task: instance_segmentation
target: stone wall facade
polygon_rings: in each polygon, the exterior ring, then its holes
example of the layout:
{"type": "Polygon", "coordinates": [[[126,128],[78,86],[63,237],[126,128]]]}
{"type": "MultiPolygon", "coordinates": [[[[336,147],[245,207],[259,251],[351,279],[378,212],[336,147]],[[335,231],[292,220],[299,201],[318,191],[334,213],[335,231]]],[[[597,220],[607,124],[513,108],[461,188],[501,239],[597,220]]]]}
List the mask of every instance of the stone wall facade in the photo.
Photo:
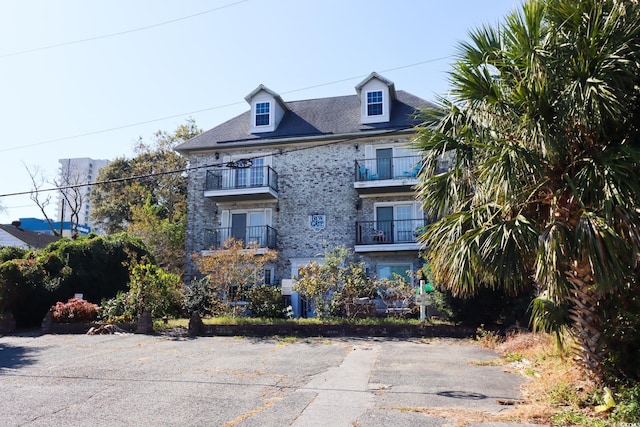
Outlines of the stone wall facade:
{"type": "MultiPolygon", "coordinates": [[[[356,169],[355,160],[365,160],[365,145],[405,145],[410,142],[412,136],[404,134],[400,137],[356,139],[337,141],[304,142],[276,146],[223,149],[204,153],[200,152],[189,157],[190,167],[197,168],[190,173],[189,182],[187,230],[187,277],[197,276],[197,271],[191,260],[191,255],[208,249],[205,244],[205,228],[222,227],[222,214],[225,210],[250,209],[270,209],[272,227],[276,230],[278,258],[274,274],[275,284],[290,278],[297,267],[291,260],[318,259],[326,249],[342,245],[353,249],[356,241],[356,221],[373,221],[375,204],[381,202],[415,201],[415,194],[411,192],[382,194],[375,196],[362,197],[354,187],[356,169]],[[278,176],[278,196],[276,200],[260,200],[235,202],[219,201],[215,202],[204,196],[206,169],[215,169],[226,157],[245,156],[252,158],[264,155],[271,157],[269,161],[278,176]],[[309,224],[309,215],[324,215],[325,227],[318,231],[312,230],[309,224]]],[[[421,264],[417,250],[409,251],[404,250],[356,254],[365,262],[373,273],[379,263],[410,263],[415,271],[421,264]]]]}

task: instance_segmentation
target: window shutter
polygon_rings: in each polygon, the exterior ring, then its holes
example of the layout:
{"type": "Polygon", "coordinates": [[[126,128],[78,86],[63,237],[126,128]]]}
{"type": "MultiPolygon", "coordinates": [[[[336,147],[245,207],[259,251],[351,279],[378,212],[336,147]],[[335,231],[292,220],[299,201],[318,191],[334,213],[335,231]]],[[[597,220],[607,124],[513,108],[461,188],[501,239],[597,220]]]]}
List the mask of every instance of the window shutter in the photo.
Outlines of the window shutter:
{"type": "Polygon", "coordinates": [[[230,211],[228,210],[223,210],[221,215],[222,227],[223,228],[231,227],[230,226],[230,211]]]}
{"type": "Polygon", "coordinates": [[[366,145],[365,146],[365,162],[364,166],[368,169],[370,173],[375,174],[377,169],[376,165],[375,156],[374,146],[370,144],[366,145]]]}
{"type": "Polygon", "coordinates": [[[374,149],[373,145],[369,144],[367,145],[365,145],[365,158],[368,159],[373,159],[375,158],[374,149]]]}
{"type": "Polygon", "coordinates": [[[265,221],[265,225],[270,226],[272,226],[272,208],[266,208],[264,212],[265,221]]]}

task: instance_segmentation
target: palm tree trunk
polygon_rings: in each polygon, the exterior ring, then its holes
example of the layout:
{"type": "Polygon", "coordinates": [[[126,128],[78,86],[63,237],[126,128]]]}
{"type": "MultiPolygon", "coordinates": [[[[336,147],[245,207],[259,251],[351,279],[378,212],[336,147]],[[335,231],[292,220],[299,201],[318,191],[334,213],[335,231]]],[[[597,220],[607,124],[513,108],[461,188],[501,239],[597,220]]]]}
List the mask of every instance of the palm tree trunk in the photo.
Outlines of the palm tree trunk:
{"type": "Polygon", "coordinates": [[[572,332],[576,341],[576,349],[583,367],[598,379],[603,379],[603,373],[601,368],[602,356],[602,348],[600,328],[600,320],[597,307],[599,298],[588,261],[574,261],[570,270],[565,273],[571,287],[569,299],[571,306],[569,311],[572,322],[572,332]]]}

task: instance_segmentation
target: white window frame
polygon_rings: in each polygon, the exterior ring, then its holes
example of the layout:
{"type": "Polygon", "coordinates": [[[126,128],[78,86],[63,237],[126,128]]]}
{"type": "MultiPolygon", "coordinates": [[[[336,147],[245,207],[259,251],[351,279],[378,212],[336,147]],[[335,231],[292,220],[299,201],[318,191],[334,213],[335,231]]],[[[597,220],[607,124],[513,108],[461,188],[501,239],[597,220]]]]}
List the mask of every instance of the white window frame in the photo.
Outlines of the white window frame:
{"type": "Polygon", "coordinates": [[[376,90],[370,90],[365,93],[366,101],[366,108],[365,113],[367,117],[379,117],[384,116],[385,112],[385,93],[381,88],[376,90]],[[380,102],[369,102],[369,94],[380,93],[381,98],[380,102]],[[369,107],[374,105],[380,105],[380,114],[369,114],[369,107]]]}
{"type": "MultiPolygon", "coordinates": [[[[246,214],[247,222],[246,227],[252,227],[250,222],[251,214],[260,213],[262,214],[263,225],[266,233],[266,227],[272,227],[273,215],[273,208],[262,208],[260,209],[226,209],[222,211],[221,216],[221,225],[223,229],[232,228],[232,214],[246,214]]],[[[266,235],[262,238],[266,239],[266,235]]],[[[264,243],[268,243],[266,240],[264,243]]]]}
{"type": "Polygon", "coordinates": [[[273,121],[273,109],[272,102],[268,100],[259,100],[254,102],[253,115],[253,127],[258,128],[262,128],[271,126],[273,121]],[[262,104],[268,105],[268,113],[258,113],[258,106],[262,104]],[[268,116],[268,122],[265,124],[258,124],[257,122],[258,116],[268,116]]]}

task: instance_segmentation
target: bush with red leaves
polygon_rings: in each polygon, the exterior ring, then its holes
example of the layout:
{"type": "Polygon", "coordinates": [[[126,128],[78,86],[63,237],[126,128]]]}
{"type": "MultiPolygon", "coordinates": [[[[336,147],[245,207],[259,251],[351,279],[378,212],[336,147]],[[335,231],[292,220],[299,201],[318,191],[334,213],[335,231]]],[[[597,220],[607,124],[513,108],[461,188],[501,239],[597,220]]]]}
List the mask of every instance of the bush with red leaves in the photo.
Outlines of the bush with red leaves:
{"type": "Polygon", "coordinates": [[[51,308],[54,321],[62,323],[77,322],[85,322],[94,320],[98,315],[100,308],[99,306],[83,299],[77,298],[70,298],[67,303],[58,302],[51,308]]]}

